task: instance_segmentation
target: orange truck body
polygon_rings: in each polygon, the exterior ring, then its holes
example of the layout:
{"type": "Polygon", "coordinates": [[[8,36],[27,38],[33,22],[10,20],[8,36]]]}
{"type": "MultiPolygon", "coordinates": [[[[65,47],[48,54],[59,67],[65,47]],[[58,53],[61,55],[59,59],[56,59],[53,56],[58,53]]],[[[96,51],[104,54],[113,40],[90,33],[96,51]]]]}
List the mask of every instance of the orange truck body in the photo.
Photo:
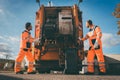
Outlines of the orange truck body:
{"type": "MultiPolygon", "coordinates": [[[[84,56],[84,49],[83,42],[80,42],[78,39],[78,37],[83,37],[83,33],[82,18],[82,13],[78,7],[77,5],[69,6],[54,6],[46,7],[43,5],[41,5],[41,6],[37,12],[36,11],[35,29],[35,38],[40,38],[40,43],[38,43],[34,45],[34,58],[36,62],[37,66],[38,65],[40,66],[36,68],[39,72],[42,72],[43,68],[45,69],[47,69],[43,71],[47,71],[49,67],[49,71],[54,69],[57,65],[57,68],[60,68],[62,65],[63,70],[65,70],[66,62],[66,53],[70,55],[72,55],[69,53],[71,53],[73,49],[73,52],[76,56],[77,54],[77,63],[76,67],[77,66],[81,65],[81,61],[83,60],[84,56]]],[[[79,69],[78,70],[79,72],[79,69]]],[[[69,74],[69,71],[68,72],[69,74]]]]}

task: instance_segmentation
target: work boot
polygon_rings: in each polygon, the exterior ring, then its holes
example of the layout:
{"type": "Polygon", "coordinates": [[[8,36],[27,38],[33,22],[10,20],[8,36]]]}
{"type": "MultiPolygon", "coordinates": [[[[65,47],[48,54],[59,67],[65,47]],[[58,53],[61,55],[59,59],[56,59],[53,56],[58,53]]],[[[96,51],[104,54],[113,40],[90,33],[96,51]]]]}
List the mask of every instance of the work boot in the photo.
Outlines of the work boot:
{"type": "Polygon", "coordinates": [[[95,74],[91,72],[87,72],[87,73],[84,74],[86,75],[93,75],[95,74]]]}
{"type": "Polygon", "coordinates": [[[27,72],[27,74],[36,74],[36,71],[31,71],[33,72],[27,72]]]}
{"type": "Polygon", "coordinates": [[[24,74],[24,72],[23,71],[20,71],[16,72],[16,74],[24,74]]]}

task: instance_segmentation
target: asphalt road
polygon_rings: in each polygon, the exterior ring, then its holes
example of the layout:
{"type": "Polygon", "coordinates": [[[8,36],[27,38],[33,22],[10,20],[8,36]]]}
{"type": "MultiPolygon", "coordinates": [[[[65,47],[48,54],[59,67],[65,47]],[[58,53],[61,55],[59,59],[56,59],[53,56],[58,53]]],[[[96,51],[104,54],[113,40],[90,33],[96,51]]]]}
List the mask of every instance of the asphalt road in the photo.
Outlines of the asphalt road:
{"type": "Polygon", "coordinates": [[[0,75],[0,80],[120,80],[120,75],[101,75],[103,76],[97,75],[65,75],[60,73],[58,74],[52,74],[54,73],[50,74],[37,74],[39,73],[35,74],[25,74],[27,73],[23,74],[16,74],[12,72],[1,72],[0,75]]]}

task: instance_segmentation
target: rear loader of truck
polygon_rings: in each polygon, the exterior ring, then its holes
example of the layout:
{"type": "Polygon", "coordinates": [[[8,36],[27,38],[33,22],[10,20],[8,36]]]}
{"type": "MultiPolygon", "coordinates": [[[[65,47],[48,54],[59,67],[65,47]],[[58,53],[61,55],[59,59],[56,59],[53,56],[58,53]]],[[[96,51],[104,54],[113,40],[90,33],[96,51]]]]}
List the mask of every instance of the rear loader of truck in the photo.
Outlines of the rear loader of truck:
{"type": "Polygon", "coordinates": [[[36,70],[40,73],[46,73],[44,72],[50,73],[50,71],[62,71],[66,74],[79,74],[79,70],[80,72],[82,68],[82,61],[84,57],[84,49],[83,42],[78,41],[78,37],[83,37],[82,17],[82,13],[78,7],[77,5],[69,6],[54,6],[46,7],[43,5],[41,5],[40,9],[36,12],[35,31],[35,38],[39,38],[40,40],[40,42],[39,43],[35,43],[34,48],[34,58],[36,62],[36,70]]]}

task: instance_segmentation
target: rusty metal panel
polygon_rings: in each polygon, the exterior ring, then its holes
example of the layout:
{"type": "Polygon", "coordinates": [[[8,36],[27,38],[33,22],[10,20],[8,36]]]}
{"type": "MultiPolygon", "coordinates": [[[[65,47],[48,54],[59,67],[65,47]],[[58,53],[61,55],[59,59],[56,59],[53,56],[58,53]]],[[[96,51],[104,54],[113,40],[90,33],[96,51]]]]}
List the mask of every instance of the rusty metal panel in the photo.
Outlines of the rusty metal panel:
{"type": "Polygon", "coordinates": [[[73,34],[73,28],[72,19],[72,15],[70,10],[63,10],[63,11],[59,13],[59,33],[65,35],[73,34]]]}

